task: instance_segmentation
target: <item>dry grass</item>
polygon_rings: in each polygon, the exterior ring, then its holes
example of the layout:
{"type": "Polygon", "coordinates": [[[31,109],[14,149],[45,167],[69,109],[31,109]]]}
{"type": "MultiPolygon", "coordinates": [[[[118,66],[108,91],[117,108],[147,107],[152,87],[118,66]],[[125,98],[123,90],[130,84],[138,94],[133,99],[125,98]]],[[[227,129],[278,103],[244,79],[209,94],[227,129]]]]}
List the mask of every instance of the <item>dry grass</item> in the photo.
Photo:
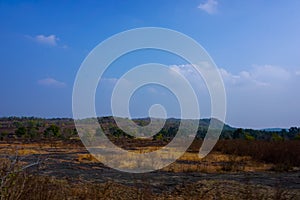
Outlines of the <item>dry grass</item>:
{"type": "MultiPolygon", "coordinates": [[[[11,169],[11,161],[6,159],[0,159],[0,169],[1,181],[8,171],[9,175],[1,186],[0,195],[0,199],[10,200],[14,199],[27,200],[49,199],[53,200],[74,199],[280,199],[300,199],[299,191],[290,189],[286,190],[280,187],[270,187],[232,181],[212,180],[205,180],[190,184],[183,184],[167,188],[161,193],[153,192],[151,186],[142,186],[139,184],[129,186],[113,182],[100,183],[80,182],[71,182],[65,179],[57,179],[52,177],[40,176],[26,173],[25,171],[18,171],[19,168],[28,163],[19,162],[15,167],[11,169]]],[[[200,159],[196,151],[190,151],[181,156],[175,163],[163,169],[164,171],[181,172],[212,172],[225,173],[229,171],[257,171],[270,169],[273,165],[264,163],[248,155],[227,154],[216,151],[213,152],[203,159],[200,159]]],[[[61,144],[55,147],[48,144],[41,148],[39,144],[31,144],[22,145],[18,144],[16,145],[2,145],[1,152],[3,153],[5,149],[11,153],[17,149],[19,155],[28,155],[32,153],[37,154],[39,151],[46,152],[50,149],[58,149],[60,153],[69,152],[77,152],[77,162],[98,162],[93,156],[87,153],[82,153],[82,148],[75,146],[69,146],[61,144]]],[[[143,147],[134,150],[139,153],[148,152],[157,149],[157,147],[143,147]]],[[[127,163],[129,168],[131,163],[127,163]]]]}
{"type": "Polygon", "coordinates": [[[108,182],[101,184],[95,184],[86,182],[82,182],[75,184],[70,183],[65,180],[60,180],[49,177],[34,176],[23,173],[16,175],[0,194],[1,199],[10,200],[66,200],[73,199],[77,200],[84,199],[94,200],[99,199],[125,199],[123,200],[130,199],[155,199],[159,200],[166,199],[176,199],[180,200],[193,199],[226,199],[243,199],[247,200],[260,199],[274,199],[278,200],[291,199],[298,199],[300,196],[299,191],[293,190],[288,191],[280,188],[274,188],[259,186],[260,185],[243,184],[232,181],[200,181],[196,183],[179,185],[170,190],[167,190],[161,193],[156,193],[152,192],[151,188],[143,188],[136,186],[127,186],[112,182],[108,182]]]}
{"type": "Polygon", "coordinates": [[[219,152],[213,152],[209,154],[209,155],[202,159],[199,158],[197,153],[186,152],[183,156],[179,158],[176,162],[165,168],[163,170],[167,171],[176,172],[198,172],[213,173],[234,172],[241,171],[245,172],[264,171],[269,170],[274,166],[271,164],[267,164],[255,161],[251,157],[247,156],[240,156],[223,154],[219,152]]]}
{"type": "Polygon", "coordinates": [[[172,194],[166,194],[167,198],[165,196],[159,199],[175,199],[181,200],[190,199],[202,199],[213,200],[217,199],[232,200],[241,199],[250,200],[257,199],[261,200],[268,199],[284,200],[285,199],[297,199],[300,197],[299,191],[295,190],[293,191],[289,191],[278,188],[265,187],[258,185],[253,185],[248,183],[244,184],[233,181],[221,181],[203,180],[205,181],[200,181],[196,183],[190,184],[186,184],[176,187],[172,194]]]}
{"type": "Polygon", "coordinates": [[[300,141],[281,141],[277,142],[273,141],[272,142],[264,141],[256,141],[234,140],[224,140],[222,141],[218,141],[217,145],[215,146],[214,151],[218,151],[224,153],[222,154],[227,154],[241,156],[249,156],[258,162],[269,163],[274,165],[274,169],[279,170],[283,170],[284,171],[293,169],[293,167],[300,167],[300,141]]]}
{"type": "MultiPolygon", "coordinates": [[[[202,159],[198,157],[199,144],[197,145],[193,144],[189,151],[182,156],[173,164],[163,169],[164,171],[181,172],[207,172],[211,173],[215,172],[240,171],[252,172],[269,170],[271,169],[279,171],[292,169],[299,166],[300,145],[299,141],[272,142],[256,141],[252,142],[239,140],[231,140],[229,141],[219,141],[214,149],[209,155],[202,159]]],[[[76,162],[98,162],[102,160],[101,156],[95,157],[86,152],[85,148],[76,144],[63,143],[62,141],[55,141],[51,143],[29,143],[22,144],[18,143],[14,144],[0,144],[0,154],[5,155],[12,155],[17,151],[20,156],[36,154],[37,155],[41,154],[64,153],[77,153],[77,157],[73,158],[76,162]]],[[[129,151],[139,154],[153,152],[161,148],[158,146],[142,146],[133,148],[129,151]]],[[[142,163],[128,162],[123,162],[121,167],[130,169],[135,168],[142,163]]],[[[124,159],[120,156],[112,156],[110,159],[123,161],[124,159]]],[[[156,166],[159,161],[158,160],[148,161],[152,166],[156,166]]],[[[167,153],[159,158],[162,160],[166,159],[169,155],[167,153]]],[[[175,156],[173,149],[168,150],[175,156]]]]}
{"type": "MultiPolygon", "coordinates": [[[[268,164],[255,160],[249,156],[242,156],[225,154],[223,153],[214,151],[204,158],[200,159],[197,152],[187,152],[174,162],[170,165],[162,169],[163,171],[176,172],[204,172],[208,173],[233,172],[241,171],[250,172],[264,171],[269,170],[275,166],[272,164],[268,164]]],[[[122,168],[129,169],[137,168],[139,166],[147,167],[145,162],[138,162],[134,159],[135,155],[128,155],[127,158],[132,158],[132,160],[125,161],[121,155],[112,155],[111,157],[105,158],[100,155],[95,155],[95,157],[87,153],[83,154],[77,154],[77,161],[85,163],[88,162],[99,162],[104,161],[104,159],[114,160],[118,161],[122,161],[118,166],[122,168]]],[[[173,157],[177,155],[175,149],[169,149],[165,155],[160,155],[158,160],[148,160],[149,167],[155,167],[161,161],[168,158],[171,154],[168,154],[168,152],[172,152],[173,157]]],[[[138,155],[144,153],[153,152],[161,147],[138,147],[129,151],[134,152],[138,155]]]]}
{"type": "Polygon", "coordinates": [[[77,156],[78,156],[76,160],[79,162],[99,162],[94,156],[88,153],[84,153],[86,154],[77,154],[77,156]]]}
{"type": "Polygon", "coordinates": [[[79,183],[75,184],[70,183],[65,180],[60,180],[53,178],[49,177],[37,176],[29,175],[25,173],[18,173],[11,177],[6,183],[0,192],[0,199],[11,200],[47,200],[82,199],[128,199],[132,198],[134,199],[137,195],[137,191],[133,188],[127,187],[119,184],[113,183],[108,182],[103,184],[79,183]]]}

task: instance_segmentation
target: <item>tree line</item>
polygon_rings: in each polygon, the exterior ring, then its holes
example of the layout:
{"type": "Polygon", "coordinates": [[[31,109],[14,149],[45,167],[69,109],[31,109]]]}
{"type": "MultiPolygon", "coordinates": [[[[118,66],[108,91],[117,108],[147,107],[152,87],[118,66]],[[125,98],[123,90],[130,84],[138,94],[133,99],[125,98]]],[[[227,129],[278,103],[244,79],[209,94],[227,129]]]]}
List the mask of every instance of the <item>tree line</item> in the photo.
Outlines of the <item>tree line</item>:
{"type": "MultiPolygon", "coordinates": [[[[10,117],[8,118],[0,118],[0,135],[1,139],[8,138],[53,138],[70,139],[78,136],[73,119],[67,118],[58,118],[48,119],[29,117],[24,118],[14,117],[10,117]]],[[[251,141],[256,140],[276,141],[293,140],[300,140],[300,127],[291,127],[288,129],[283,129],[274,131],[260,130],[237,128],[231,127],[225,124],[220,135],[220,139],[242,139],[251,141]]],[[[101,127],[105,134],[111,137],[120,138],[135,138],[134,133],[127,134],[117,126],[113,118],[114,117],[102,117],[97,119],[101,127]]],[[[159,132],[153,136],[153,140],[171,140],[177,133],[181,120],[179,119],[170,118],[166,120],[164,127],[159,132]]],[[[196,139],[203,139],[206,135],[209,124],[212,119],[201,119],[199,122],[198,130],[196,134],[196,139]]],[[[133,121],[140,126],[147,126],[150,122],[150,118],[133,119],[133,121]]],[[[185,131],[187,136],[193,135],[188,129],[185,131]]],[[[96,136],[101,134],[98,129],[95,134],[96,136]]],[[[83,119],[88,123],[90,119],[83,119]]]]}

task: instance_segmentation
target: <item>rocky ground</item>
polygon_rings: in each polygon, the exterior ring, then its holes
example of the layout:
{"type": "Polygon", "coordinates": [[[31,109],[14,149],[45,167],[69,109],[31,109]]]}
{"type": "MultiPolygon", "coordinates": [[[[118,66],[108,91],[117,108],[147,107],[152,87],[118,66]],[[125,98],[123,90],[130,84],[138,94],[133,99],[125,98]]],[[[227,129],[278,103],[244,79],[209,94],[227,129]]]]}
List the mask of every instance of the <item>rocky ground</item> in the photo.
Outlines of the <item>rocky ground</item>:
{"type": "MultiPolygon", "coordinates": [[[[158,195],[162,194],[177,197],[184,197],[187,192],[196,199],[202,195],[209,199],[214,199],[215,194],[223,197],[226,199],[235,199],[240,195],[245,195],[241,199],[269,199],[277,198],[276,195],[281,197],[278,199],[300,199],[300,170],[295,170],[286,172],[263,171],[243,172],[245,171],[233,172],[215,172],[211,173],[197,172],[170,172],[162,170],[144,174],[133,174],[121,172],[109,168],[99,162],[80,155],[88,155],[88,153],[83,147],[69,148],[54,148],[49,146],[37,149],[39,147],[26,147],[19,148],[19,159],[26,163],[33,163],[40,159],[40,165],[30,168],[30,172],[50,176],[69,181],[73,183],[79,182],[100,183],[104,184],[108,182],[141,189],[144,191],[149,191],[158,195]]],[[[9,149],[3,145],[1,155],[4,156],[3,152],[9,149]]]]}

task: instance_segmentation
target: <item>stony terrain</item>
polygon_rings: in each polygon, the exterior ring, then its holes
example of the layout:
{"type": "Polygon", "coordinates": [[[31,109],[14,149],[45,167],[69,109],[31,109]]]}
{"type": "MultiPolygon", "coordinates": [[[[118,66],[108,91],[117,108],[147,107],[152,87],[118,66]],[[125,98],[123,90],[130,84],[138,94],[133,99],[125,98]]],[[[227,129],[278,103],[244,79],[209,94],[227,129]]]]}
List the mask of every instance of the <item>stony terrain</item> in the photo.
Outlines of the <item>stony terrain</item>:
{"type": "MultiPolygon", "coordinates": [[[[268,169],[262,170],[261,165],[257,164],[257,168],[253,168],[249,171],[234,170],[230,171],[214,171],[210,172],[198,170],[194,171],[193,170],[181,171],[176,172],[168,169],[164,169],[150,173],[142,174],[133,174],[116,171],[107,167],[90,156],[84,147],[69,145],[71,146],[43,145],[45,146],[31,145],[1,144],[1,157],[7,157],[8,153],[11,152],[11,157],[15,156],[12,152],[17,150],[19,159],[24,163],[33,163],[40,159],[40,164],[29,169],[30,173],[54,177],[58,179],[66,180],[71,183],[80,183],[84,182],[96,184],[103,184],[110,183],[119,184],[127,187],[149,191],[157,195],[168,195],[178,193],[176,197],[182,196],[186,192],[192,192],[195,197],[203,195],[207,195],[212,198],[216,194],[230,199],[242,194],[250,197],[252,195],[263,195],[267,198],[277,195],[285,196],[283,199],[296,199],[300,197],[300,171],[296,169],[291,171],[279,172],[275,172],[268,169]]],[[[228,165],[226,161],[220,162],[209,162],[210,165],[228,165]]],[[[201,165],[201,161],[187,162],[194,165],[201,165]]],[[[187,163],[183,159],[174,164],[187,163]]],[[[211,168],[215,170],[221,168],[211,168]]],[[[209,157],[214,159],[214,156],[209,157]]]]}

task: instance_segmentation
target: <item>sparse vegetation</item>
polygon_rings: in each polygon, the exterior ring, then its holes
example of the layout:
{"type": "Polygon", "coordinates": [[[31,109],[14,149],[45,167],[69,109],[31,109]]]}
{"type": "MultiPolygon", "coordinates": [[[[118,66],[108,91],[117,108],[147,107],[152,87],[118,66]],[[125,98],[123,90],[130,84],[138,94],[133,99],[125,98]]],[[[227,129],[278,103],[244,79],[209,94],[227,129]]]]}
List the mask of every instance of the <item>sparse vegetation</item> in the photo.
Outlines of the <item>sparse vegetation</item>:
{"type": "MultiPolygon", "coordinates": [[[[299,177],[300,157],[300,151],[299,128],[293,127],[288,130],[271,132],[246,129],[236,129],[226,126],[222,133],[221,137],[211,153],[203,159],[198,158],[198,153],[208,120],[199,121],[200,126],[195,140],[186,153],[174,163],[157,172],[159,175],[148,176],[161,178],[154,183],[148,183],[146,178],[139,176],[132,181],[133,175],[121,175],[116,172],[112,172],[86,151],[78,136],[72,120],[68,119],[12,118],[0,118],[0,132],[2,141],[0,143],[0,174],[2,183],[0,193],[1,199],[151,199],[296,199],[300,197],[298,185],[290,188],[280,184],[281,179],[271,174],[275,172],[280,177],[294,172],[299,177]],[[258,173],[266,179],[271,175],[274,182],[264,184],[260,178],[258,182],[251,179],[251,173],[258,173]],[[33,168],[24,167],[36,162],[38,156],[48,162],[41,162],[33,168]],[[112,173],[112,177],[104,180],[105,173],[112,173]],[[176,177],[173,181],[167,181],[170,175],[176,177]],[[119,175],[120,179],[109,180],[115,175],[119,175]],[[16,154],[19,159],[14,159],[16,154]]],[[[111,117],[99,119],[102,127],[111,141],[122,148],[141,153],[154,151],[169,143],[176,132],[179,122],[175,119],[169,119],[162,130],[151,139],[136,139],[117,128],[111,117]]],[[[146,126],[150,119],[137,119],[135,123],[146,126]]],[[[100,133],[96,131],[96,135],[100,133]]]]}
{"type": "Polygon", "coordinates": [[[299,141],[294,140],[288,141],[256,141],[234,140],[220,140],[215,147],[215,150],[227,154],[242,156],[249,156],[258,161],[263,162],[286,166],[286,169],[290,169],[293,167],[300,167],[300,146],[299,141]]]}

